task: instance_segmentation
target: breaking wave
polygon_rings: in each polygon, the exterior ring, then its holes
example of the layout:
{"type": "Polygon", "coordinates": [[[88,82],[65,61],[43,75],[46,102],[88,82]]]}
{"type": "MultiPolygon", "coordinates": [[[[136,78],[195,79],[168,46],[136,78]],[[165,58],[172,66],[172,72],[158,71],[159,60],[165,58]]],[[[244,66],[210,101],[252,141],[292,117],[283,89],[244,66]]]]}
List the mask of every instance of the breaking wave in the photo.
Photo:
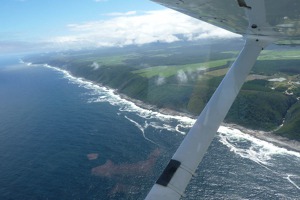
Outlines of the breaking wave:
{"type": "Polygon", "coordinates": [[[145,128],[151,127],[170,131],[175,132],[182,134],[186,134],[189,128],[194,124],[195,121],[196,120],[185,116],[177,116],[165,114],[155,111],[148,109],[142,108],[135,104],[135,103],[121,97],[114,89],[108,88],[104,86],[101,86],[83,78],[73,77],[68,71],[55,67],[45,64],[42,66],[61,72],[64,76],[64,78],[68,79],[70,83],[76,84],[80,87],[83,87],[90,90],[89,95],[92,96],[88,99],[88,103],[92,103],[107,102],[114,106],[118,107],[120,112],[124,113],[128,112],[129,113],[134,113],[140,117],[147,120],[153,120],[156,122],[150,122],[145,128]]]}
{"type": "Polygon", "coordinates": [[[159,145],[153,141],[147,137],[146,138],[145,131],[145,127],[146,129],[148,124],[145,122],[145,126],[140,125],[139,123],[130,118],[125,115],[125,118],[131,122],[141,131],[144,138],[145,139],[153,143],[154,144],[159,145]]]}
{"type": "Polygon", "coordinates": [[[286,178],[289,182],[295,186],[299,191],[300,189],[300,184],[298,185],[296,184],[294,180],[291,179],[296,178],[300,180],[300,176],[288,174],[286,178]]]}
{"type": "Polygon", "coordinates": [[[296,175],[292,175],[289,171],[293,170],[293,167],[299,165],[300,161],[300,153],[293,151],[291,151],[281,147],[279,147],[269,142],[264,141],[256,138],[248,134],[245,134],[240,131],[239,130],[223,126],[221,126],[218,131],[219,133],[219,140],[221,143],[229,148],[229,150],[240,156],[240,157],[248,159],[269,170],[275,175],[287,180],[300,191],[300,187],[293,179],[300,179],[300,174],[296,175]],[[280,163],[282,158],[289,159],[291,168],[288,168],[288,164],[284,163],[282,168],[277,165],[280,163]]]}
{"type": "Polygon", "coordinates": [[[226,146],[232,151],[244,158],[248,158],[260,164],[271,165],[268,161],[272,159],[272,155],[286,155],[293,156],[297,157],[300,162],[300,153],[293,151],[291,151],[281,147],[279,147],[269,142],[261,140],[252,136],[248,134],[244,134],[239,130],[223,126],[220,126],[219,131],[220,142],[226,146]]]}

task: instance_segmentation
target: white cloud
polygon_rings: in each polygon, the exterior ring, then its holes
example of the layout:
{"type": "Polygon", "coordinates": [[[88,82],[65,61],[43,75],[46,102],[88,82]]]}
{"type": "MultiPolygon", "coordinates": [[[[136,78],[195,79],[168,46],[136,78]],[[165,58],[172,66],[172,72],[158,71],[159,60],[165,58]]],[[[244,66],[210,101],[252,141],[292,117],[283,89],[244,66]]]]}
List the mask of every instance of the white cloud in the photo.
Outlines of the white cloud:
{"type": "Polygon", "coordinates": [[[100,66],[97,62],[93,62],[92,65],[89,65],[95,70],[96,70],[100,68],[100,66]]]}
{"type": "Polygon", "coordinates": [[[126,12],[123,12],[125,13],[119,12],[114,12],[105,14],[103,15],[110,16],[128,16],[135,15],[138,13],[135,11],[130,11],[126,12]]]}
{"type": "Polygon", "coordinates": [[[70,24],[67,26],[71,34],[52,38],[50,41],[63,46],[74,47],[94,47],[111,46],[140,45],[155,42],[166,42],[168,43],[178,41],[184,39],[189,41],[208,38],[224,38],[237,37],[237,35],[182,14],[172,10],[166,9],[167,10],[151,11],[145,12],[141,15],[137,15],[136,11],[130,11],[126,13],[111,13],[112,18],[107,20],[93,21],[80,24],[70,24]]]}
{"type": "Polygon", "coordinates": [[[179,70],[177,73],[177,79],[179,83],[187,83],[188,79],[187,75],[186,74],[183,70],[179,70]]]}
{"type": "Polygon", "coordinates": [[[164,77],[162,76],[158,76],[156,80],[155,81],[156,85],[159,85],[157,86],[162,85],[166,82],[164,77]]]}
{"type": "Polygon", "coordinates": [[[93,0],[96,2],[105,2],[109,0],[107,0],[93,0]]]}

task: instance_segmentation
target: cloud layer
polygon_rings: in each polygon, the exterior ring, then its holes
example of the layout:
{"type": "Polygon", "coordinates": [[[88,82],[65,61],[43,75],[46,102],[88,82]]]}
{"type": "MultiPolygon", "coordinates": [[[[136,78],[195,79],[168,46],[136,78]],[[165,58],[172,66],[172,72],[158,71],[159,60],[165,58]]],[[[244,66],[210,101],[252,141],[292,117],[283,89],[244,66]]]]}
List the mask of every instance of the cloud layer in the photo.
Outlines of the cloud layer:
{"type": "Polygon", "coordinates": [[[140,45],[155,42],[166,42],[168,43],[183,40],[195,40],[209,38],[226,38],[237,37],[237,35],[216,27],[171,10],[167,9],[166,10],[154,11],[150,11],[140,14],[136,11],[132,11],[124,13],[109,13],[105,15],[114,17],[106,20],[95,21],[78,24],[68,24],[67,27],[69,31],[68,35],[51,38],[50,42],[66,47],[102,47],[115,46],[136,45],[140,45]]]}
{"type": "MultiPolygon", "coordinates": [[[[84,23],[76,23],[66,25],[67,32],[63,35],[52,36],[51,38],[37,39],[34,41],[10,41],[0,40],[0,53],[28,52],[53,51],[100,47],[120,47],[128,45],[141,45],[156,42],[163,42],[168,43],[185,40],[190,41],[209,38],[227,38],[238,37],[238,35],[229,32],[206,23],[169,9],[164,10],[150,11],[144,12],[130,11],[122,13],[120,12],[108,13],[103,15],[106,20],[91,21],[84,23]]],[[[158,80],[158,84],[163,84],[164,80],[158,80]]],[[[182,78],[182,74],[178,77],[182,78]]],[[[92,67],[97,68],[97,66],[93,66],[92,67]]]]}

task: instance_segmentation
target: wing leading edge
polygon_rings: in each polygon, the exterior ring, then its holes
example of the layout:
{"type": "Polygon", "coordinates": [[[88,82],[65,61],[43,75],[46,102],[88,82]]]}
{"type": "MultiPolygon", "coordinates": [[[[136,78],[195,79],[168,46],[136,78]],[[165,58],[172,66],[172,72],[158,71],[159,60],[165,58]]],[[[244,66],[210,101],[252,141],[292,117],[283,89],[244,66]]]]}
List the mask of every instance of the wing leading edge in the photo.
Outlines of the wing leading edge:
{"type": "Polygon", "coordinates": [[[300,16],[299,12],[300,4],[300,0],[262,0],[264,9],[265,21],[263,24],[249,24],[246,10],[251,10],[250,2],[246,0],[151,0],[162,5],[211,24],[238,34],[245,35],[259,35],[273,37],[281,44],[290,44],[290,41],[300,41],[300,16]],[[249,25],[254,28],[248,29],[249,25]]]}

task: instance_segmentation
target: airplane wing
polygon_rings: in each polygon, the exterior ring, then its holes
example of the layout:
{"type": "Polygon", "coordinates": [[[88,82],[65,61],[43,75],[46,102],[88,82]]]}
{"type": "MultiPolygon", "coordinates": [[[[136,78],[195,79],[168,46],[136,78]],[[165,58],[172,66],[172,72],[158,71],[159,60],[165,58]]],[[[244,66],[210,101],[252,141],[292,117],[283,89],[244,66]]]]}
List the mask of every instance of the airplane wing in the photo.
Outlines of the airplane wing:
{"type": "Polygon", "coordinates": [[[249,19],[246,10],[252,10],[249,0],[151,0],[169,8],[173,9],[190,16],[214,25],[232,32],[243,35],[263,35],[276,37],[279,40],[287,43],[291,40],[300,40],[300,14],[299,16],[300,1],[294,0],[260,0],[263,2],[261,7],[252,9],[263,9],[262,16],[255,15],[255,18],[265,18],[260,24],[249,24],[249,19]],[[252,27],[249,30],[249,25],[252,27]]]}
{"type": "Polygon", "coordinates": [[[289,44],[297,42],[300,38],[300,1],[296,0],[153,0],[153,1],[198,19],[244,36],[246,40],[244,47],[215,92],[199,116],[197,120],[175,153],[167,166],[146,197],[147,200],[171,200],[180,199],[184,194],[185,189],[202,159],[215,135],[221,123],[224,119],[244,82],[261,51],[268,45],[274,42],[284,44],[289,44]]]}

